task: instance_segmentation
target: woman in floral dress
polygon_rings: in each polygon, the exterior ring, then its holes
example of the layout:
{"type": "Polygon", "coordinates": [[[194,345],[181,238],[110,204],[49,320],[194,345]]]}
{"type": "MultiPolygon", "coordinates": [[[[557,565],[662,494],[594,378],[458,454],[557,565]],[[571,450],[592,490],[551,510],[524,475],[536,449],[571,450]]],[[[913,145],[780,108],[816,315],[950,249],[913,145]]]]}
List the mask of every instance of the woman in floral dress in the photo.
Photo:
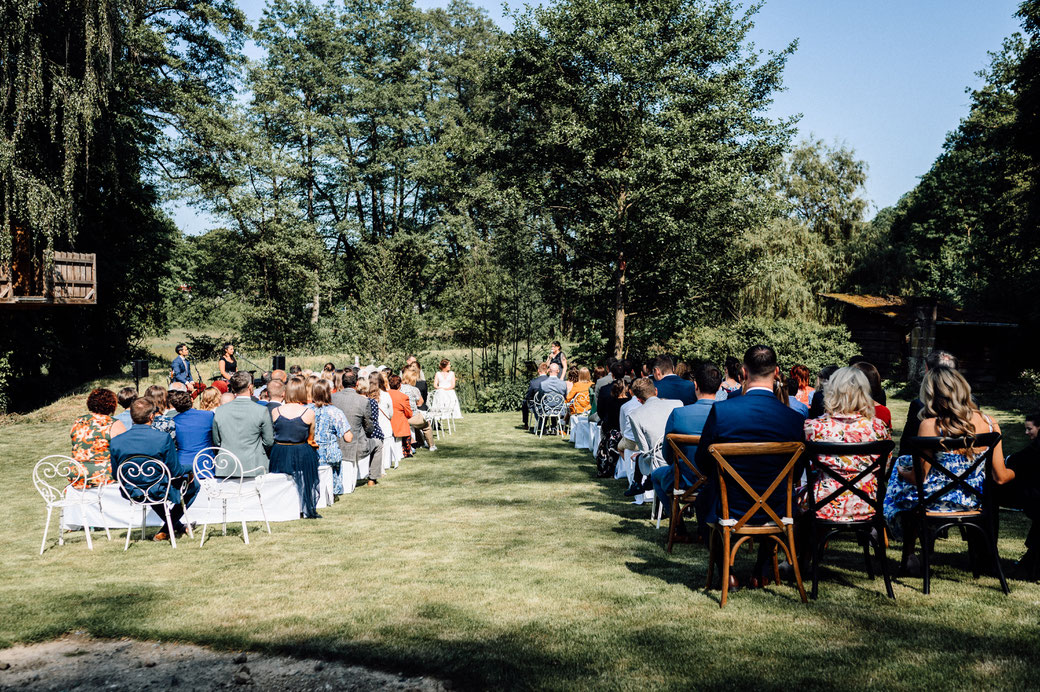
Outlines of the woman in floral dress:
{"type": "MultiPolygon", "coordinates": [[[[970,437],[989,432],[1000,432],[999,425],[977,407],[972,398],[970,386],[961,374],[952,368],[941,366],[926,372],[920,390],[920,398],[924,405],[920,414],[921,422],[918,435],[922,437],[970,437]]],[[[912,456],[904,455],[899,457],[893,467],[884,504],[884,515],[894,535],[901,536],[903,527],[898,519],[917,505],[918,497],[912,456]]],[[[947,512],[968,511],[978,508],[979,497],[958,487],[928,507],[928,511],[947,512]]],[[[985,449],[962,449],[938,453],[938,461],[952,473],[959,475],[965,472],[985,449]]],[[[995,482],[1001,485],[1014,479],[1016,473],[1005,466],[1001,443],[998,442],[992,458],[992,468],[995,482]]],[[[951,480],[940,472],[930,473],[930,464],[925,460],[922,465],[924,475],[923,490],[926,496],[937,492],[951,480]]],[[[985,468],[981,463],[966,481],[981,493],[983,486],[985,468]]]]}
{"type": "Polygon", "coordinates": [[[351,442],[354,437],[344,414],[338,407],[331,405],[331,383],[321,378],[312,385],[311,394],[315,411],[315,429],[314,438],[318,446],[319,465],[329,465],[333,470],[333,493],[338,496],[348,492],[353,492],[357,478],[356,468],[351,465],[346,483],[350,490],[345,490],[342,462],[342,452],[338,441],[351,442]]]}
{"type": "MultiPolygon", "coordinates": [[[[889,427],[876,415],[869,382],[863,372],[853,367],[846,367],[838,370],[831,378],[825,391],[825,413],[820,418],[805,420],[805,440],[813,442],[860,443],[891,439],[889,427]]],[[[856,521],[870,518],[874,513],[869,504],[857,495],[847,491],[835,497],[817,511],[817,517],[830,521],[856,521]]],[[[821,456],[818,460],[850,482],[866,468],[876,461],[876,457],[865,455],[821,456]]],[[[822,499],[841,488],[840,484],[828,475],[821,473],[815,483],[815,496],[822,499]]],[[[870,497],[875,497],[877,490],[877,478],[870,474],[855,485],[870,497]]]]}
{"type": "Polygon", "coordinates": [[[88,397],[87,402],[88,413],[76,419],[71,429],[72,459],[78,463],[79,474],[72,480],[75,488],[96,487],[112,483],[109,446],[110,440],[109,430],[114,421],[113,415],[117,406],[117,398],[114,392],[107,389],[94,389],[88,397]]]}

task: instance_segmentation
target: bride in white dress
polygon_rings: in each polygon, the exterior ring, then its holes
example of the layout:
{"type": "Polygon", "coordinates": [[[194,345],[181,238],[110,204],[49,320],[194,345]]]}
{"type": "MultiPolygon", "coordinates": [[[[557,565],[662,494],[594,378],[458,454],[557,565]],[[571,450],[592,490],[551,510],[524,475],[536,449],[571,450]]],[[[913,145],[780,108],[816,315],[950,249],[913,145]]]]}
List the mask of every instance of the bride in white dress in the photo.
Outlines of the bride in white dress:
{"type": "Polygon", "coordinates": [[[455,390],[456,384],[456,377],[450,366],[450,360],[442,359],[440,363],[440,370],[436,374],[434,380],[434,400],[433,405],[442,410],[450,411],[452,416],[457,419],[462,419],[460,404],[455,390]]]}

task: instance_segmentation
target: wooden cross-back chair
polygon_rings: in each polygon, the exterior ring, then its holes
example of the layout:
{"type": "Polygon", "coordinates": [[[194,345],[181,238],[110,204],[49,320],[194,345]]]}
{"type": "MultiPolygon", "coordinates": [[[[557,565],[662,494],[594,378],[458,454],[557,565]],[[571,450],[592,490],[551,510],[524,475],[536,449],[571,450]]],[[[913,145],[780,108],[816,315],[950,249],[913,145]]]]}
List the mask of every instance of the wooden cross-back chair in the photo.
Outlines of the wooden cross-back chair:
{"type": "MultiPolygon", "coordinates": [[[[671,499],[671,511],[666,551],[671,553],[674,542],[676,538],[682,510],[684,511],[695,502],[707,477],[701,472],[683,452],[681,446],[698,445],[700,441],[700,435],[694,435],[671,433],[666,436],[666,440],[671,449],[675,459],[674,463],[675,469],[671,499]],[[681,487],[685,471],[689,471],[693,478],[691,485],[685,488],[681,487]]],[[[659,502],[664,502],[665,498],[659,498],[659,502]]]]}
{"type": "Polygon", "coordinates": [[[772,561],[775,584],[780,585],[777,547],[782,548],[789,563],[792,567],[801,600],[807,602],[796,555],[793,525],[793,479],[795,466],[806,447],[802,442],[764,442],[742,443],[714,443],[708,449],[718,464],[718,477],[721,505],[721,511],[712,531],[706,589],[711,587],[717,550],[721,542],[722,575],[720,608],[725,606],[728,596],[730,571],[737,552],[743,543],[757,537],[770,538],[774,541],[772,561]],[[760,492],[750,485],[728,460],[737,456],[788,455],[788,459],[764,492],[760,492]],[[751,507],[738,519],[730,518],[728,480],[735,482],[751,501],[751,507]],[[777,491],[785,494],[785,516],[780,517],[768,502],[777,491]],[[764,514],[766,520],[762,523],[750,523],[752,519],[757,519],[764,514]],[[731,543],[734,535],[738,536],[736,543],[731,543]]]}
{"type": "Polygon", "coordinates": [[[809,489],[809,518],[812,528],[812,579],[811,598],[817,599],[819,563],[826,545],[835,534],[846,532],[855,533],[861,542],[868,578],[875,579],[870,553],[870,545],[874,546],[884,579],[887,595],[895,599],[886,554],[886,531],[883,507],[889,469],[889,460],[895,443],[889,439],[863,443],[809,442],[806,449],[807,455],[813,463],[812,469],[819,474],[819,480],[825,478],[836,483],[839,487],[823,497],[816,496],[816,482],[811,483],[809,489]],[[846,493],[851,493],[865,502],[873,512],[870,517],[860,520],[847,521],[823,519],[816,515],[818,511],[846,493]],[[850,480],[834,468],[819,461],[821,457],[846,457],[851,456],[870,456],[874,459],[850,480]],[[871,477],[876,478],[876,489],[873,497],[858,486],[860,482],[871,477]]]}
{"type": "MultiPolygon", "coordinates": [[[[908,558],[912,554],[918,531],[921,532],[923,593],[930,594],[930,564],[934,536],[945,529],[957,527],[964,532],[973,531],[982,539],[993,560],[1002,591],[1008,595],[1010,591],[1000,561],[997,539],[997,506],[992,486],[992,459],[1001,435],[995,431],[969,438],[918,437],[910,439],[917,490],[917,503],[909,513],[913,526],[903,542],[901,569],[905,569],[908,558]],[[967,468],[959,474],[950,470],[937,459],[938,453],[985,447],[985,451],[976,455],[967,468]],[[960,489],[968,496],[978,499],[978,508],[964,511],[945,511],[929,509],[956,489],[960,489]],[[925,495],[923,467],[925,455],[930,466],[929,473],[940,473],[946,482],[938,491],[925,495]],[[972,486],[968,481],[982,466],[984,477],[982,491],[972,486]]],[[[968,541],[969,555],[974,577],[980,576],[978,557],[968,541]]]]}

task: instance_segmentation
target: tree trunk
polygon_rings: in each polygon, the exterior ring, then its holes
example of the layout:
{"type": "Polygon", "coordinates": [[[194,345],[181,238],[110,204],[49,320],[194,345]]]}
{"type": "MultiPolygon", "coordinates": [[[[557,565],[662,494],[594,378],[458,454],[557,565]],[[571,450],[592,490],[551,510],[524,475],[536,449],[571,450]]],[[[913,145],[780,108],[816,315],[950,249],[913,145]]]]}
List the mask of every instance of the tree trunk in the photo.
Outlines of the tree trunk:
{"type": "Polygon", "coordinates": [[[624,353],[625,325],[625,292],[626,262],[622,251],[618,258],[618,267],[615,300],[614,354],[616,358],[621,359],[624,353]]]}
{"type": "Polygon", "coordinates": [[[315,289],[313,299],[312,311],[310,320],[311,324],[315,324],[318,322],[320,309],[320,275],[319,270],[315,269],[315,289]]]}

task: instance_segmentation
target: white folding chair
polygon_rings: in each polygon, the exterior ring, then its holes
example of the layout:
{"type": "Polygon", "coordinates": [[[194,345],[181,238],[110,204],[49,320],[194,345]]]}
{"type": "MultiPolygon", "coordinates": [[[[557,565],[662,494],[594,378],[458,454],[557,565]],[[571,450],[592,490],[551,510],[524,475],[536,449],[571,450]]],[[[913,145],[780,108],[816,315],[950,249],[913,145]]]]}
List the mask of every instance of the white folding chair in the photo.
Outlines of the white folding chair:
{"type": "Polygon", "coordinates": [[[40,553],[43,554],[52,514],[54,508],[59,508],[59,545],[64,545],[64,510],[69,507],[79,507],[84,532],[88,549],[92,550],[91,526],[87,516],[87,508],[96,504],[109,541],[111,536],[101,505],[100,495],[102,486],[91,488],[86,486],[86,467],[78,461],[64,455],[50,455],[38,461],[34,467],[32,477],[34,485],[46,503],[47,513],[40,553]],[[78,483],[83,483],[83,488],[74,487],[78,483]]]}
{"type": "MultiPolygon", "coordinates": [[[[268,533],[272,533],[262,501],[261,491],[264,479],[264,475],[246,477],[246,473],[253,473],[259,469],[245,470],[241,461],[233,452],[220,447],[209,447],[198,452],[193,461],[194,475],[209,503],[216,501],[221,502],[223,535],[227,536],[227,513],[229,501],[237,503],[239,512],[243,515],[241,519],[244,543],[248,545],[249,541],[247,522],[244,516],[244,506],[247,499],[255,497],[260,507],[268,533]],[[245,478],[250,478],[254,481],[248,486],[244,484],[245,478]]],[[[200,547],[204,545],[208,524],[204,522],[201,536],[200,547]]]]}
{"type": "Polygon", "coordinates": [[[567,408],[563,395],[553,392],[548,392],[543,395],[541,402],[541,412],[542,414],[539,425],[539,439],[543,436],[547,421],[554,420],[558,429],[561,425],[567,408]]]}
{"type": "Polygon", "coordinates": [[[440,441],[442,430],[447,434],[451,434],[451,414],[443,397],[438,397],[435,392],[432,397],[429,409],[429,419],[436,435],[436,439],[440,441]]]}
{"type": "MultiPolygon", "coordinates": [[[[147,514],[148,509],[161,506],[166,516],[166,525],[170,531],[171,546],[176,549],[176,538],[169,506],[169,493],[173,481],[170,470],[159,460],[142,456],[129,458],[118,466],[117,480],[121,487],[124,495],[133,507],[141,507],[141,527],[142,541],[145,537],[147,514]]],[[[133,516],[132,511],[128,523],[124,550],[128,550],[133,530],[133,516]]]]}

